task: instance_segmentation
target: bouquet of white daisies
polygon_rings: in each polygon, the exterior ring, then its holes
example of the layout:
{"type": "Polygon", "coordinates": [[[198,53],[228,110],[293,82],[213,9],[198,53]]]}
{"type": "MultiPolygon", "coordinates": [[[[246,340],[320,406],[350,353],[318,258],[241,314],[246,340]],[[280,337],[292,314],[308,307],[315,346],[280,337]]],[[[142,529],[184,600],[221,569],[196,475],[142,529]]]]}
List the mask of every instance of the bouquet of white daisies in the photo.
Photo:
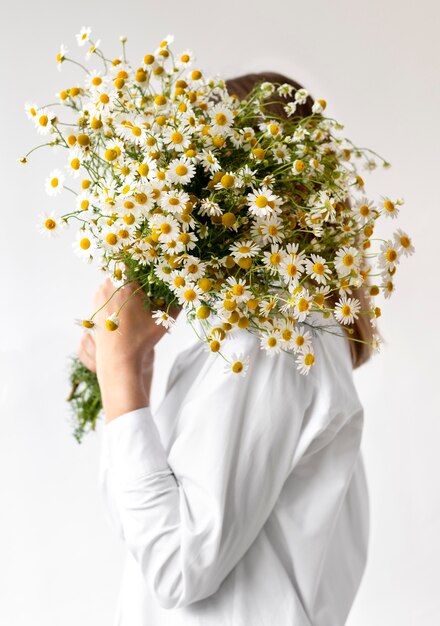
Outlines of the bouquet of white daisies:
{"type": "MultiPolygon", "coordinates": [[[[224,78],[207,76],[194,65],[194,55],[189,49],[175,55],[170,47],[174,37],[168,36],[136,66],[127,61],[124,36],[120,57],[108,60],[86,27],[76,36],[79,45],[88,47],[86,59],[94,58],[101,65],[95,70],[71,59],[63,45],[57,56],[58,67],[70,61],[84,68],[84,81],[60,91],[56,107],[26,103],[27,114],[44,140],[42,145],[60,148],[60,167],[50,172],[45,184],[49,196],[72,193],[74,205],[63,215],[58,209],[41,213],[37,227],[50,238],[74,226],[74,252],[110,277],[116,290],[135,279],[143,288],[146,309],[152,311],[157,323],[169,327],[175,320],[167,313],[172,306],[181,306],[189,320],[199,319],[207,349],[222,354],[222,345],[237,328],[256,333],[267,355],[288,351],[301,374],[307,374],[315,361],[313,337],[306,323],[314,311],[327,318],[333,315],[336,327],[343,327],[350,340],[350,329],[359,315],[369,316],[373,330],[381,307],[363,308],[351,290],[364,288],[367,296],[390,296],[394,288],[394,273],[401,257],[415,251],[408,235],[400,229],[374,253],[372,247],[375,221],[382,216],[396,218],[403,200],[383,196],[377,204],[368,199],[354,159],[366,158],[366,169],[376,168],[376,161],[365,153],[375,154],[387,168],[389,163],[370,150],[357,148],[352,142],[335,134],[344,126],[324,115],[326,100],[315,100],[309,117],[296,116],[297,108],[309,95],[305,88],[295,89],[291,84],[257,83],[245,99],[228,92],[224,78]],[[272,113],[268,107],[274,98],[285,100],[283,116],[272,113]],[[378,260],[376,272],[370,263],[375,256],[378,260]]],[[[69,397],[76,418],[75,435],[79,442],[86,431],[94,428],[101,406],[97,377],[74,358],[71,373],[72,391],[69,397]]],[[[247,373],[248,356],[236,355],[227,368],[231,375],[247,373]]],[[[87,332],[96,331],[95,313],[75,321],[87,332]]],[[[119,328],[118,310],[105,321],[107,331],[119,328]]],[[[378,350],[381,338],[375,333],[371,346],[378,350]]],[[[25,164],[34,149],[19,160],[25,164]]]]}

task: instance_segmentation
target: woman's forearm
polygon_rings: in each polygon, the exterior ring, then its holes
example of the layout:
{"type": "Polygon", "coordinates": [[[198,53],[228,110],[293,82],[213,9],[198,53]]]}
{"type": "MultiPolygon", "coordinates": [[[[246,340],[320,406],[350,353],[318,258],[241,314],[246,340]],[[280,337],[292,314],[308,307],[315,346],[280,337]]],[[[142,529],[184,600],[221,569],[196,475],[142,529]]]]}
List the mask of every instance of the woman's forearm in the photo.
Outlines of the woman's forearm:
{"type": "Polygon", "coordinates": [[[100,370],[99,381],[105,421],[107,423],[127,412],[142,407],[149,406],[151,384],[153,369],[153,359],[141,370],[137,367],[132,367],[129,365],[122,365],[109,371],[104,368],[100,370]]]}

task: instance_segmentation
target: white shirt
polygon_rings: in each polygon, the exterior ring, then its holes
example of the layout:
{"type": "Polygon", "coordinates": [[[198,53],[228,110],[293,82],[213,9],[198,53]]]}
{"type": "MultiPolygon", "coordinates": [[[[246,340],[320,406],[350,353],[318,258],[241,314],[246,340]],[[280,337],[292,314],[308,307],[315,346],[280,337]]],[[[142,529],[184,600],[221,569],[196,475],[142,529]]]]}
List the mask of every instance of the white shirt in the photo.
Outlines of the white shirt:
{"type": "MultiPolygon", "coordinates": [[[[242,351],[251,356],[246,377],[223,373],[225,361],[217,354],[208,351],[198,339],[177,355],[168,378],[165,395],[154,412],[147,406],[125,413],[103,426],[100,481],[108,519],[128,548],[114,626],[340,626],[344,625],[365,569],[369,530],[369,501],[360,446],[363,424],[363,409],[354,386],[348,341],[327,332],[314,332],[315,363],[307,376],[299,373],[292,356],[283,352],[270,357],[261,349],[257,336],[240,329],[222,347],[229,354],[242,351]]],[[[182,311],[171,331],[177,343],[186,316],[182,311]]]]}

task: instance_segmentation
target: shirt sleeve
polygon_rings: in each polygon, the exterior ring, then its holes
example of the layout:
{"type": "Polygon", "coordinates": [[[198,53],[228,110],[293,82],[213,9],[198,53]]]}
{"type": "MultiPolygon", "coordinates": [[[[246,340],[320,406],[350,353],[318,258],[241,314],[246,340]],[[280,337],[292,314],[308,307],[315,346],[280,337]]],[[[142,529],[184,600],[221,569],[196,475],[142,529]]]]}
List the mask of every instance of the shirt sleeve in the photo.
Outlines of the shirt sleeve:
{"type": "Polygon", "coordinates": [[[314,385],[312,375],[302,376],[297,370],[291,355],[282,352],[268,357],[254,340],[246,351],[251,358],[246,377],[223,373],[224,360],[214,353],[208,356],[197,379],[197,388],[185,397],[176,417],[179,423],[178,433],[167,456],[150,409],[146,406],[121,415],[104,426],[109,468],[112,478],[113,497],[118,509],[125,542],[138,563],[145,581],[163,608],[173,608],[188,605],[213,594],[252,544],[271,513],[285,481],[299,459],[298,446],[303,424],[308,423],[307,433],[310,438],[310,414],[313,410],[314,385]]]}

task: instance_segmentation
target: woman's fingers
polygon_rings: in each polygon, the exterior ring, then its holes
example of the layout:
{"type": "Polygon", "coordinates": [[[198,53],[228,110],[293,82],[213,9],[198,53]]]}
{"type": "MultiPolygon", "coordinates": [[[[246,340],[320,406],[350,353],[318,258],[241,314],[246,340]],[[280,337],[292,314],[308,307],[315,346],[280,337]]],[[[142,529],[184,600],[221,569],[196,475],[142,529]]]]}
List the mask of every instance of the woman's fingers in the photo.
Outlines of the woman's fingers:
{"type": "Polygon", "coordinates": [[[82,363],[92,372],[96,373],[96,366],[95,345],[94,340],[90,333],[85,333],[81,339],[79,349],[78,347],[77,356],[82,363]]]}

